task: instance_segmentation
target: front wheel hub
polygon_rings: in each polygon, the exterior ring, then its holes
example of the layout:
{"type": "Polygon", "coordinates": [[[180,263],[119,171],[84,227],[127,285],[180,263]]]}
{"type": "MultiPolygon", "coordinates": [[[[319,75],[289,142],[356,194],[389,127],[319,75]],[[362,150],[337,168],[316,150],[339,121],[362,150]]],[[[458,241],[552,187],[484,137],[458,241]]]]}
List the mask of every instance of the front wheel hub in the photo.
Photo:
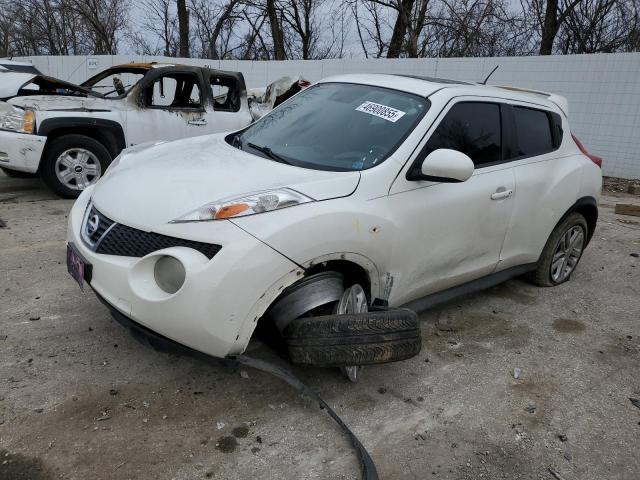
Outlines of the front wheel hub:
{"type": "MultiPolygon", "coordinates": [[[[368,312],[368,306],[366,294],[363,289],[359,284],[355,284],[344,291],[344,292],[337,306],[336,313],[339,314],[364,313],[368,312]]],[[[364,366],[352,365],[354,366],[345,366],[340,368],[343,374],[352,382],[357,382],[364,366]]]]}

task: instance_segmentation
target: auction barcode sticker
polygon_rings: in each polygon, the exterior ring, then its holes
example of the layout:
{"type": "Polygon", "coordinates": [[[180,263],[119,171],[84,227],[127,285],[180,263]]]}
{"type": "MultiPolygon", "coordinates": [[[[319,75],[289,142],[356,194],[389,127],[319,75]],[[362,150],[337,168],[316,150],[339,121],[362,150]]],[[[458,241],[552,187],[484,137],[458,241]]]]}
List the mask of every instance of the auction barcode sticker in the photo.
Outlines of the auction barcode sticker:
{"type": "Polygon", "coordinates": [[[355,109],[361,112],[370,114],[389,121],[394,123],[407,113],[391,107],[376,103],[367,101],[362,104],[355,109]]]}

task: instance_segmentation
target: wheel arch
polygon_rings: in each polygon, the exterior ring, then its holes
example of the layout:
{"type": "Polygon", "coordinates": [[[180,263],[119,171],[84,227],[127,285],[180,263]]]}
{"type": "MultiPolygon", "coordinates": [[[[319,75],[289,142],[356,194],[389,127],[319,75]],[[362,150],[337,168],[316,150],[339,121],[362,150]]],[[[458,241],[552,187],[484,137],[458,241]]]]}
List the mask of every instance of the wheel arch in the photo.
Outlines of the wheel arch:
{"type": "Polygon", "coordinates": [[[596,227],[598,216],[597,200],[593,197],[589,196],[585,196],[578,199],[563,215],[558,221],[554,227],[554,230],[560,224],[572,213],[579,213],[584,217],[587,223],[587,246],[592,237],[596,227]]]}
{"type": "Polygon", "coordinates": [[[360,283],[369,298],[370,302],[381,297],[380,281],[380,277],[378,269],[374,263],[368,258],[360,254],[346,252],[342,253],[334,253],[320,256],[308,261],[303,264],[305,268],[305,276],[326,271],[336,271],[340,273],[344,276],[346,287],[356,283],[360,283]]]}
{"type": "Polygon", "coordinates": [[[284,290],[310,275],[331,271],[336,271],[342,274],[346,279],[345,283],[364,283],[363,287],[371,302],[381,298],[380,279],[377,268],[371,260],[360,254],[343,252],[327,254],[311,259],[299,265],[299,268],[294,268],[267,288],[255,304],[250,315],[246,318],[238,334],[232,353],[238,353],[245,348],[253,334],[258,321],[268,314],[272,307],[283,298],[282,294],[284,290]]]}
{"type": "Polygon", "coordinates": [[[94,118],[78,117],[65,117],[63,118],[52,118],[43,120],[36,131],[38,135],[47,137],[47,141],[45,145],[45,149],[48,147],[51,141],[65,135],[70,134],[84,135],[93,139],[101,143],[109,152],[114,159],[126,145],[124,132],[122,127],[118,122],[111,120],[94,118]]]}

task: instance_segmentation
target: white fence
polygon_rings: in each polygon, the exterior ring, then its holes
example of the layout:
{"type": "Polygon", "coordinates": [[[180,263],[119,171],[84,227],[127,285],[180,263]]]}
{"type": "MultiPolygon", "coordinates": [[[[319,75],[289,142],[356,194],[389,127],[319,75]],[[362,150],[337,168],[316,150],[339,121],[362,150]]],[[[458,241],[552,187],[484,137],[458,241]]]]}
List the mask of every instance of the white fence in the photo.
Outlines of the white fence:
{"type": "Polygon", "coordinates": [[[351,59],[304,61],[248,61],[183,59],[137,56],[49,57],[28,57],[45,74],[77,83],[112,65],[137,61],[160,61],[209,66],[213,68],[242,72],[249,87],[263,86],[282,76],[300,74],[312,82],[331,75],[346,73],[392,73],[430,76],[469,81],[482,81],[493,67],[500,66],[488,83],[519,86],[557,93],[567,97],[569,101],[572,130],[592,152],[604,157],[604,175],[626,178],[640,178],[640,53],[531,57],[432,59],[351,59]]]}

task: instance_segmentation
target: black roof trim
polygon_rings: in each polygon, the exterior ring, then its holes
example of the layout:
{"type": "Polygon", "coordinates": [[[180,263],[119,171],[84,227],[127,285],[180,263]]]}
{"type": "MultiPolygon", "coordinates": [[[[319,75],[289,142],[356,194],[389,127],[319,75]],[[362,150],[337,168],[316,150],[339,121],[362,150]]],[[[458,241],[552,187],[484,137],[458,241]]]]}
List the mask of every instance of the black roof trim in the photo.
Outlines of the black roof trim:
{"type": "Polygon", "coordinates": [[[401,74],[394,74],[394,75],[403,77],[416,79],[434,83],[449,84],[469,85],[473,85],[472,83],[455,80],[434,77],[424,76],[413,75],[401,74]]]}

